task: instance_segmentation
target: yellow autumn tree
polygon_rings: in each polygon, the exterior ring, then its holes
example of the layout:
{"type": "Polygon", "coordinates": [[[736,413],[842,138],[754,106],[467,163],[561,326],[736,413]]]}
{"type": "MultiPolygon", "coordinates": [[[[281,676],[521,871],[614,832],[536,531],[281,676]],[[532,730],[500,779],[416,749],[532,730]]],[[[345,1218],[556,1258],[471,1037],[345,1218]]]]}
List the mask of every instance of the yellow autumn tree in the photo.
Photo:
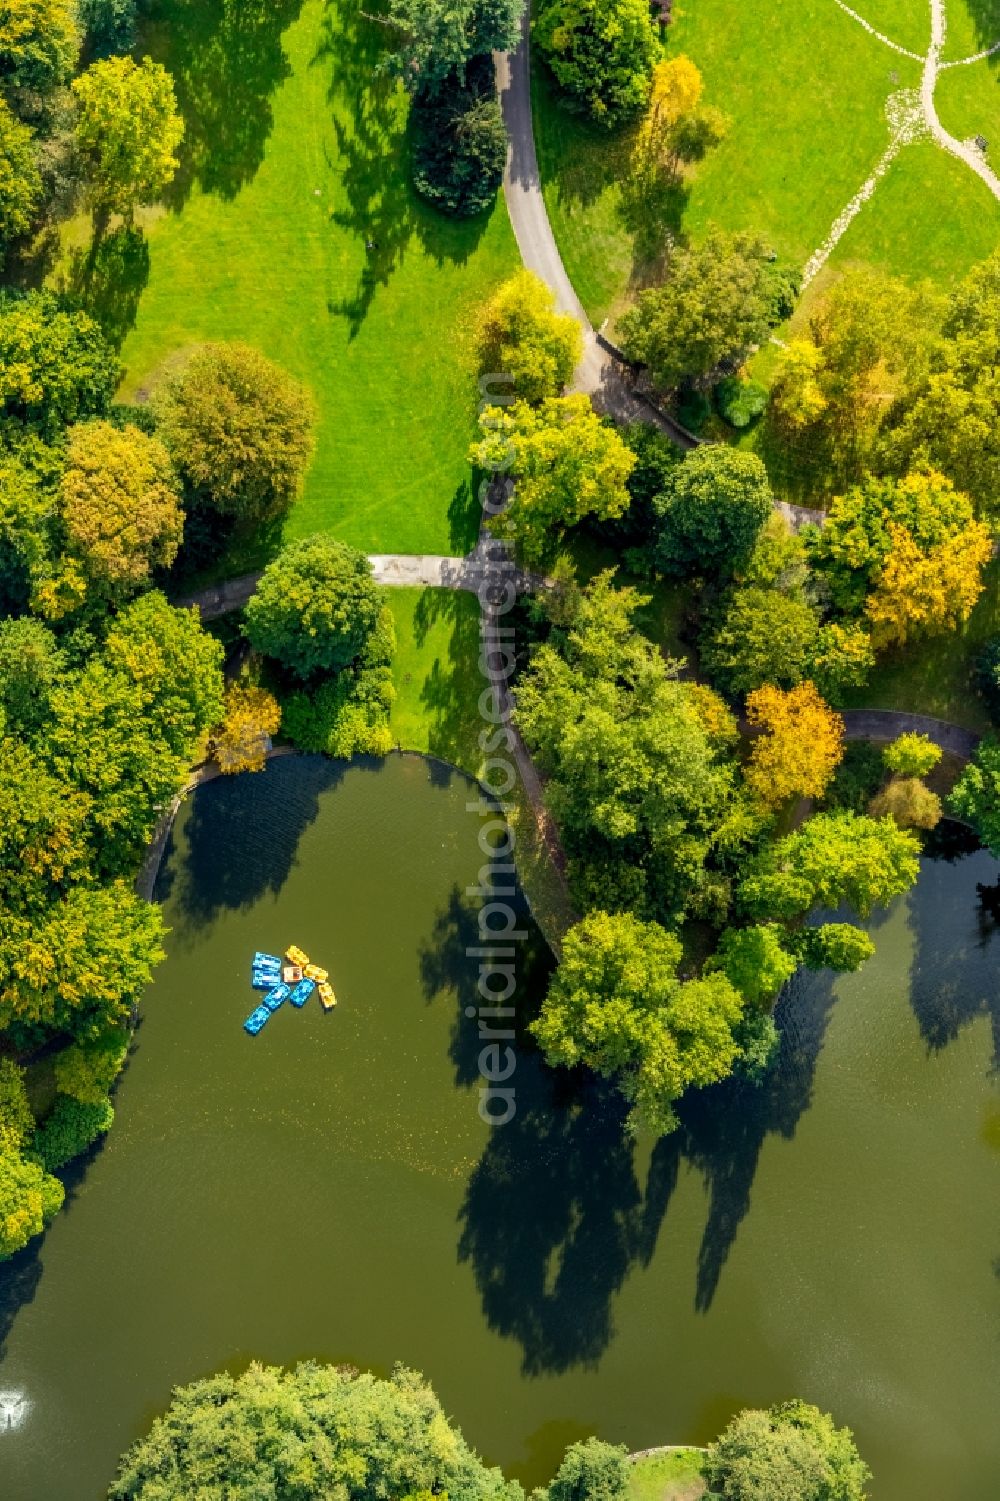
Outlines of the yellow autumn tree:
{"type": "Polygon", "coordinates": [[[808,680],[787,691],[768,684],[747,696],[746,715],[751,728],[756,731],[745,773],[745,780],[763,806],[774,809],[792,796],[818,797],[822,795],[843,755],[844,724],[842,718],[827,705],[812,682],[808,680]]]}
{"type": "Polygon", "coordinates": [[[659,62],[653,71],[649,106],[637,132],[632,171],[640,175],[664,171],[675,172],[682,161],[698,159],[712,145],[717,144],[725,130],[725,121],[717,110],[699,108],[703,87],[702,75],[694,62],[684,54],[659,62]]]}
{"type": "Polygon", "coordinates": [[[791,339],[782,353],[773,388],[772,399],[773,409],[777,417],[792,429],[799,430],[815,422],[823,413],[827,406],[827,399],[822,390],[819,377],[824,364],[822,351],[809,339],[791,339]]]}
{"type": "Polygon", "coordinates": [[[264,769],[269,737],[276,733],[281,724],[281,709],[275,697],[260,686],[238,680],[229,685],[226,693],[225,716],[221,726],[212,735],[212,755],[223,774],[234,774],[246,771],[256,772],[264,769]]]}
{"type": "Polygon", "coordinates": [[[888,526],[891,548],[865,607],[872,624],[872,639],[877,648],[903,644],[916,635],[947,631],[966,621],[983,588],[982,572],[992,553],[992,540],[988,528],[980,521],[970,520],[964,527],[930,548],[922,548],[909,530],[891,521],[888,526]]]}

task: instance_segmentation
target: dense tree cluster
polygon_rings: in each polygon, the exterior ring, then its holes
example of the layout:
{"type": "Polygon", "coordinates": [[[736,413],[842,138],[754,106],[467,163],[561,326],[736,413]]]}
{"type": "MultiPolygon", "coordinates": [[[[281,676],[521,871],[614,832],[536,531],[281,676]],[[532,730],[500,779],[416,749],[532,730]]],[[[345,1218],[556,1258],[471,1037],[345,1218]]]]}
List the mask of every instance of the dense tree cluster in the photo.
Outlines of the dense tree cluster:
{"type": "MultiPolygon", "coordinates": [[[[444,1495],[451,1501],[526,1501],[523,1488],[481,1460],[446,1416],[434,1392],[419,1374],[398,1365],[386,1381],[347,1367],[334,1368],[307,1361],[293,1371],[253,1364],[239,1378],[223,1373],[175,1389],[168,1409],[123,1456],[108,1501],[228,1501],[247,1501],[264,1495],[314,1501],[336,1496],[346,1501],[421,1501],[444,1495]]],[[[721,1501],[866,1501],[867,1470],[847,1429],[838,1429],[830,1416],[801,1401],[789,1401],[766,1410],[737,1413],[703,1458],[704,1476],[721,1501]]],[[[624,1448],[593,1437],[569,1445],[549,1486],[531,1492],[531,1501],[625,1501],[632,1490],[632,1464],[624,1448]]]]}
{"type": "MultiPolygon", "coordinates": [[[[780,835],[776,815],[796,800],[824,795],[842,755],[843,725],[808,678],[785,689],[767,677],[746,699],[747,719],[757,734],[741,762],[734,720],[716,693],[681,676],[633,625],[641,598],[604,575],[583,591],[561,590],[549,608],[551,630],[517,683],[517,721],[547,781],[547,798],[564,837],[575,904],[587,914],[569,936],[534,1031],[549,1062],[566,1066],[584,1063],[615,1080],[632,1106],[631,1124],[660,1132],[672,1128],[674,1103],[686,1087],[711,1083],[736,1070],[756,1077],[777,1042],[769,1007],[797,964],[853,970],[873,952],[867,933],[846,923],[807,924],[815,911],[848,905],[863,918],[907,889],[916,878],[918,845],[893,806],[877,817],[836,808],[816,814],[791,833],[780,835]],[[679,980],[685,918],[709,923],[716,930],[716,951],[697,978],[679,980]]],[[[896,765],[924,764],[927,754],[906,745],[892,753],[896,765]]]]}

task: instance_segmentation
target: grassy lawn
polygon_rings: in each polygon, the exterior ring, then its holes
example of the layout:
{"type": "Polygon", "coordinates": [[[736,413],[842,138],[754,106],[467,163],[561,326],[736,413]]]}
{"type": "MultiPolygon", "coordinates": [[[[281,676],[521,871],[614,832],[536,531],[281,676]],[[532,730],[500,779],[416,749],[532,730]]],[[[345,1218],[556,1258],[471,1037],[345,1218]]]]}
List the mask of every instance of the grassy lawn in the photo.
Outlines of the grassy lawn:
{"type": "Polygon", "coordinates": [[[629,1501],[696,1501],[705,1494],[707,1488],[701,1465],[703,1455],[700,1450],[678,1450],[667,1455],[654,1455],[638,1460],[632,1467],[629,1480],[629,1501]]]}
{"type": "MultiPolygon", "coordinates": [[[[368,551],[462,552],[474,541],[478,522],[465,451],[472,432],[477,398],[469,330],[473,310],[519,262],[502,199],[492,214],[459,224],[423,208],[410,190],[406,165],[406,99],[401,89],[376,71],[385,31],[361,15],[360,0],[280,0],[262,6],[223,6],[220,0],[153,0],[138,50],[160,59],[173,73],[186,124],[181,170],[165,206],[149,214],[128,255],[87,255],[88,224],[81,220],[68,227],[63,262],[54,275],[74,286],[100,311],[115,307],[116,331],[124,337],[125,398],[143,394],[177,353],[204,339],[249,341],[289,369],[313,390],[319,414],[316,450],[302,500],[285,523],[288,537],[325,529],[368,551]]],[[[224,562],[219,572],[235,572],[259,563],[263,540],[224,562]]]]}
{"type": "MultiPolygon", "coordinates": [[[[734,6],[730,0],[702,0],[677,6],[668,36],[669,54],[689,54],[703,72],[705,102],[720,107],[730,120],[728,135],[660,212],[660,228],[700,236],[710,223],[759,231],[792,264],[804,265],[873,168],[890,140],[884,105],[891,93],[919,87],[920,63],[887,49],[829,0],[763,0],[760,6],[734,6]]],[[[647,246],[637,252],[633,224],[627,224],[621,184],[627,173],[628,140],[590,128],[560,106],[537,55],[535,69],[536,136],[547,207],[569,274],[595,323],[617,313],[655,265],[647,246]]],[[[928,142],[904,148],[833,254],[833,269],[852,261],[870,262],[913,280],[932,275],[949,284],[992,250],[1000,232],[1000,205],[970,171],[928,142]]],[[[938,89],[942,121],[961,136],[980,130],[1000,146],[1000,104],[990,63],[945,71],[938,89]]],[[[962,56],[1000,37],[1000,9],[995,0],[949,0],[949,55],[962,56]]],[[[928,44],[929,13],[924,0],[872,0],[860,13],[903,45],[922,53],[928,44]]],[[[651,225],[638,226],[648,239],[651,225]]]]}
{"type": "MultiPolygon", "coordinates": [[[[414,588],[394,588],[386,591],[396,624],[397,650],[393,667],[397,697],[392,708],[391,725],[398,747],[438,756],[475,776],[483,760],[477,740],[483,725],[477,703],[485,682],[479,670],[479,609],[476,597],[465,592],[414,588]]],[[[518,873],[540,927],[554,944],[574,921],[562,882],[538,836],[534,817],[517,784],[508,813],[516,840],[518,873]]]]}

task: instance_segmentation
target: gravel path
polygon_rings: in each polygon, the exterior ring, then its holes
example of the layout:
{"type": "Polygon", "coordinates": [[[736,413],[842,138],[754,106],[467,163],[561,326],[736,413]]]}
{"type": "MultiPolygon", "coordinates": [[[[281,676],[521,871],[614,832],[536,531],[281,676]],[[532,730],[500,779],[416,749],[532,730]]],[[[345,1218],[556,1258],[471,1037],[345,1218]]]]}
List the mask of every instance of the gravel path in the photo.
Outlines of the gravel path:
{"type": "MultiPolygon", "coordinates": [[[[487,545],[482,541],[465,556],[391,554],[369,554],[375,582],[388,587],[437,587],[477,593],[496,567],[488,554],[487,545]]],[[[178,607],[198,607],[203,620],[213,619],[244,608],[256,589],[262,573],[256,572],[223,582],[174,601],[178,607]]],[[[545,585],[542,576],[506,565],[503,577],[512,581],[519,593],[534,592],[545,585]]]]}
{"type": "Polygon", "coordinates": [[[934,92],[941,65],[940,56],[946,37],[946,17],[945,0],[930,0],[932,39],[925,61],[921,85],[921,99],[925,120],[932,136],[942,148],[965,163],[986,185],[996,198],[1000,199],[1000,179],[975,147],[958,140],[946,131],[938,118],[934,101],[934,92]]]}

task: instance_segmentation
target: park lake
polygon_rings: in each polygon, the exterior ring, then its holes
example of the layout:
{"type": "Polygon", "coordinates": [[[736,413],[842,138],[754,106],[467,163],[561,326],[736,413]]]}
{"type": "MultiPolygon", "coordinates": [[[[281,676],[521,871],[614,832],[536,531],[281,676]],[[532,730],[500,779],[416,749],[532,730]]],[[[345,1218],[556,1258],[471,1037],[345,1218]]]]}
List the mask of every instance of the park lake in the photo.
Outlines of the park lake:
{"type": "MultiPolygon", "coordinates": [[[[547,1479],[567,1442],[592,1431],[633,1448],[711,1438],[735,1410],[799,1394],[849,1423],[874,1471],[872,1501],[984,1501],[1000,1472],[996,1393],[1000,1385],[1000,1096],[993,1073],[1000,1020],[995,862],[983,853],[925,860],[917,888],[871,924],[879,952],[857,977],[799,976],[780,1005],[784,1051],[768,1085],[714,1090],[685,1105],[681,1131],[657,1144],[625,1137],[616,1100],[589,1082],[548,1074],[523,1039],[518,1046],[516,1119],[492,1132],[478,1116],[476,961],[465,954],[476,925],[464,894],[482,864],[472,783],[436,762],[394,755],[382,764],[283,758],[261,775],[206,785],[183,806],[158,884],[170,930],[167,960],[146,996],[110,1139],[71,1175],[66,1208],[46,1235],[0,1270],[0,1387],[27,1399],[24,1421],[0,1434],[2,1501],[99,1501],[121,1451],[166,1405],[172,1385],[255,1359],[286,1363],[310,1356],[386,1372],[397,1359],[423,1370],[472,1444],[530,1485],[547,1479]],[[330,969],[341,1001],[335,1013],[283,1008],[255,1040],[244,1034],[250,951],[295,942],[330,969]]],[[[528,1015],[549,969],[540,939],[521,943],[519,1001],[528,1015]]]]}

